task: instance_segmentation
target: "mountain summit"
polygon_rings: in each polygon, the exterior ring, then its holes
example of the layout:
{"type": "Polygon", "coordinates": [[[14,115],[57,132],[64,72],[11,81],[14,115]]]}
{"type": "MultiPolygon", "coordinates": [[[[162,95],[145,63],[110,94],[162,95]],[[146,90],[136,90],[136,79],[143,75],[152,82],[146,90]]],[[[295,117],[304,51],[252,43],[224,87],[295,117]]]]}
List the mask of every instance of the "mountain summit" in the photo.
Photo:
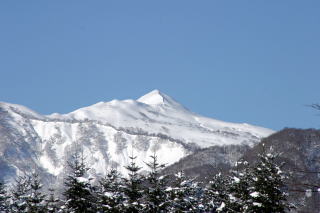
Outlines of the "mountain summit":
{"type": "Polygon", "coordinates": [[[148,105],[164,105],[176,107],[182,107],[180,104],[173,99],[172,98],[156,89],[137,99],[138,102],[144,103],[148,105]]]}
{"type": "Polygon", "coordinates": [[[265,128],[244,124],[231,123],[204,117],[187,110],[172,98],[156,89],[136,100],[115,100],[108,102],[102,102],[76,110],[67,114],[42,115],[27,108],[16,104],[0,103],[0,172],[7,179],[14,179],[16,175],[30,170],[30,164],[41,170],[43,174],[60,180],[65,172],[66,161],[70,160],[70,153],[81,150],[84,154],[92,176],[104,175],[106,168],[116,167],[123,173],[127,172],[123,167],[128,164],[130,152],[137,156],[139,166],[145,167],[144,160],[155,151],[161,163],[171,164],[198,149],[214,146],[237,145],[247,145],[251,146],[259,142],[263,138],[273,133],[273,131],[265,128]]]}
{"type": "Polygon", "coordinates": [[[165,104],[166,100],[165,95],[164,95],[158,90],[154,90],[139,98],[137,101],[143,103],[150,105],[154,105],[165,104]]]}

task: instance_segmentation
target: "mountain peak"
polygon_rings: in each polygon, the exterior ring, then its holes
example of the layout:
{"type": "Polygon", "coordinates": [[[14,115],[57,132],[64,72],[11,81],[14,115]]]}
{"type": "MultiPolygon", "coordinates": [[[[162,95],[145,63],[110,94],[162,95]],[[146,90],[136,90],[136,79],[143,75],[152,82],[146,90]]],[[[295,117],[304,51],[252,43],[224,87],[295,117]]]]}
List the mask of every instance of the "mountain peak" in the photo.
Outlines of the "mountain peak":
{"type": "Polygon", "coordinates": [[[139,98],[137,101],[140,102],[150,105],[160,105],[165,104],[166,100],[165,96],[167,96],[163,94],[158,90],[156,89],[152,91],[139,98]]]}

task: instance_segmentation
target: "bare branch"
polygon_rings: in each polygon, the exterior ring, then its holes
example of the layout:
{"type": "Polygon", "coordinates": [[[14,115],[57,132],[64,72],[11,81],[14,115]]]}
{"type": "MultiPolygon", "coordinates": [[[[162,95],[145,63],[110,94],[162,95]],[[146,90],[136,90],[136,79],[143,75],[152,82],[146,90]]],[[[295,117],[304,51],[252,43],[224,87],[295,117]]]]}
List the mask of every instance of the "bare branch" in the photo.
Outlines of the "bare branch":
{"type": "Polygon", "coordinates": [[[310,104],[312,105],[308,105],[308,106],[317,110],[320,110],[320,104],[310,104]]]}

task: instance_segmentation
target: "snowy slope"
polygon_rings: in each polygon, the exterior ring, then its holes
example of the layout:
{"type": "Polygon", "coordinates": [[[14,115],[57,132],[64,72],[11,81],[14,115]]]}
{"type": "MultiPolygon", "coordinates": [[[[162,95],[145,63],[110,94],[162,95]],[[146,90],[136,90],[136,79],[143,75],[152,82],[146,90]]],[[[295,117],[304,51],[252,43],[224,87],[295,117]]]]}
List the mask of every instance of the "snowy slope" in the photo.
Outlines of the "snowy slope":
{"type": "Polygon", "coordinates": [[[144,163],[153,152],[157,154],[161,163],[171,164],[191,153],[196,149],[218,145],[240,144],[252,145],[271,134],[272,130],[246,124],[237,124],[220,121],[204,117],[191,112],[173,99],[157,90],[155,90],[136,100],[115,100],[108,102],[100,102],[91,106],[82,108],[67,114],[42,115],[27,108],[16,104],[0,103],[0,133],[4,133],[0,138],[0,170],[5,167],[6,178],[11,178],[15,173],[24,172],[32,167],[42,169],[44,174],[50,175],[60,178],[64,176],[66,163],[72,153],[79,149],[83,151],[92,176],[105,174],[105,168],[116,167],[125,174],[124,166],[128,164],[130,155],[136,155],[139,166],[145,167],[144,163]]]}
{"type": "Polygon", "coordinates": [[[101,102],[91,106],[79,109],[66,115],[53,115],[47,117],[54,118],[77,120],[84,120],[97,121],[106,124],[110,124],[117,128],[139,128],[146,132],[157,134],[159,133],[167,135],[175,139],[181,140],[187,143],[194,143],[201,147],[206,147],[214,145],[233,144],[250,143],[255,141],[249,140],[253,137],[261,138],[270,135],[273,131],[268,129],[245,124],[241,124],[229,123],[203,117],[189,111],[181,105],[168,96],[156,90],[155,90],[136,100],[126,100],[122,101],[114,100],[110,102],[101,102]],[[228,138],[228,133],[230,133],[228,138]]]}

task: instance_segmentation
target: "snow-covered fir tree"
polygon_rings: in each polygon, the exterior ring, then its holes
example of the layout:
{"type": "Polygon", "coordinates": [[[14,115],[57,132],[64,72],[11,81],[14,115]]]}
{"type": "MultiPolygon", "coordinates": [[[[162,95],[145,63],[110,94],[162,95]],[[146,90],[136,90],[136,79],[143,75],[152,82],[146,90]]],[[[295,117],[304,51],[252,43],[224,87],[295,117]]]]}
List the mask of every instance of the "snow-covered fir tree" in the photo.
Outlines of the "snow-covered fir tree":
{"type": "Polygon", "coordinates": [[[215,210],[218,212],[246,212],[250,213],[259,212],[273,212],[280,213],[289,211],[292,205],[287,202],[287,194],[283,191],[285,187],[284,180],[285,177],[280,168],[275,161],[276,155],[264,152],[259,154],[257,163],[250,167],[247,161],[242,161],[238,162],[235,169],[230,176],[230,181],[225,192],[229,198],[223,203],[215,210]]]}
{"type": "Polygon", "coordinates": [[[6,185],[4,183],[0,181],[0,213],[4,213],[9,212],[9,200],[10,196],[8,194],[6,189],[6,185]]]}
{"type": "Polygon", "coordinates": [[[30,187],[28,192],[27,193],[27,212],[38,213],[46,212],[45,211],[45,196],[42,192],[42,188],[43,186],[37,173],[33,172],[30,177],[30,187]]]}
{"type": "Polygon", "coordinates": [[[88,169],[85,164],[83,155],[77,152],[73,156],[73,160],[68,162],[68,165],[71,170],[71,172],[67,177],[64,182],[65,190],[63,194],[65,198],[65,205],[62,207],[68,212],[80,213],[85,212],[95,212],[95,207],[96,199],[93,193],[92,187],[90,183],[90,179],[87,178],[87,171],[88,169]]]}
{"type": "Polygon", "coordinates": [[[102,178],[99,182],[98,193],[97,191],[98,197],[98,208],[99,212],[119,213],[123,211],[123,206],[124,198],[121,177],[119,173],[116,169],[111,169],[104,178],[102,178]]]}
{"type": "Polygon", "coordinates": [[[226,206],[230,206],[230,199],[229,192],[230,182],[230,178],[227,177],[229,176],[224,176],[220,173],[219,173],[213,177],[208,186],[206,190],[205,207],[207,211],[222,212],[224,212],[221,210],[225,209],[226,211],[226,206]]]}
{"type": "Polygon", "coordinates": [[[46,201],[45,199],[46,203],[46,212],[49,213],[54,213],[58,212],[59,208],[58,207],[59,198],[58,200],[55,196],[55,192],[53,188],[49,188],[49,196],[48,194],[46,201]]]}
{"type": "Polygon", "coordinates": [[[247,161],[238,161],[236,164],[236,169],[232,171],[232,173],[230,177],[230,183],[227,192],[229,194],[229,198],[225,205],[222,206],[217,210],[221,212],[227,211],[225,212],[247,212],[248,206],[250,206],[252,202],[252,200],[250,194],[250,189],[252,188],[251,183],[251,179],[252,179],[249,165],[247,161]]]}
{"type": "Polygon", "coordinates": [[[278,213],[289,212],[292,206],[287,201],[288,195],[285,191],[285,176],[280,167],[276,162],[277,155],[271,151],[267,152],[263,151],[259,156],[255,164],[250,165],[245,161],[239,161],[229,175],[216,174],[206,188],[201,188],[199,183],[186,177],[183,172],[176,173],[174,181],[169,185],[166,177],[159,175],[164,165],[158,163],[156,155],[151,156],[151,161],[146,164],[150,170],[145,177],[139,174],[141,168],[135,164],[136,157],[130,156],[131,162],[126,168],[129,174],[125,179],[114,169],[110,170],[105,177],[100,180],[98,187],[93,188],[87,175],[88,169],[84,163],[83,155],[78,152],[73,155],[73,160],[68,162],[71,171],[65,179],[65,188],[63,193],[65,200],[61,202],[55,198],[52,188],[48,197],[42,193],[42,185],[37,173],[18,177],[12,188],[9,201],[9,196],[4,184],[0,182],[0,213],[40,213],[44,212],[53,213],[88,213],[92,212],[99,213],[136,213],[140,212],[153,213],[170,212],[174,213],[199,212],[215,212],[232,213],[237,212],[248,213],[267,212],[278,213]]]}
{"type": "Polygon", "coordinates": [[[197,182],[196,183],[193,179],[189,179],[185,176],[184,172],[181,171],[175,175],[175,180],[173,186],[166,189],[168,190],[165,190],[169,193],[171,205],[170,203],[170,212],[199,212],[203,210],[204,206],[201,201],[202,201],[202,191],[197,182]]]}
{"type": "Polygon", "coordinates": [[[128,176],[127,178],[123,178],[124,183],[123,187],[124,197],[125,195],[124,209],[123,213],[124,212],[132,213],[141,212],[143,208],[142,198],[143,194],[143,188],[142,183],[144,178],[138,173],[142,167],[138,167],[135,162],[136,157],[132,156],[130,156],[131,161],[129,165],[125,167],[128,171],[128,176]]]}
{"type": "Polygon", "coordinates": [[[28,197],[28,193],[30,189],[30,176],[26,175],[24,176],[19,176],[15,181],[15,183],[13,187],[12,188],[12,193],[11,191],[12,197],[11,205],[10,207],[10,211],[13,212],[22,213],[27,212],[28,208],[28,203],[27,205],[28,197]]]}
{"type": "Polygon", "coordinates": [[[160,170],[164,168],[166,166],[163,164],[159,164],[157,158],[155,154],[151,156],[151,161],[148,163],[146,163],[150,170],[146,178],[147,182],[146,188],[145,191],[145,196],[144,200],[145,208],[144,208],[146,212],[156,213],[159,212],[167,212],[169,207],[169,204],[168,195],[166,192],[167,184],[167,180],[166,176],[160,176],[160,170]]]}
{"type": "Polygon", "coordinates": [[[248,206],[248,212],[274,212],[276,213],[281,212],[285,212],[290,209],[292,205],[287,202],[288,194],[284,192],[285,184],[284,182],[286,177],[277,163],[275,162],[277,155],[272,153],[267,153],[264,150],[263,153],[258,155],[258,161],[251,171],[250,195],[252,200],[251,206],[248,206]]]}

